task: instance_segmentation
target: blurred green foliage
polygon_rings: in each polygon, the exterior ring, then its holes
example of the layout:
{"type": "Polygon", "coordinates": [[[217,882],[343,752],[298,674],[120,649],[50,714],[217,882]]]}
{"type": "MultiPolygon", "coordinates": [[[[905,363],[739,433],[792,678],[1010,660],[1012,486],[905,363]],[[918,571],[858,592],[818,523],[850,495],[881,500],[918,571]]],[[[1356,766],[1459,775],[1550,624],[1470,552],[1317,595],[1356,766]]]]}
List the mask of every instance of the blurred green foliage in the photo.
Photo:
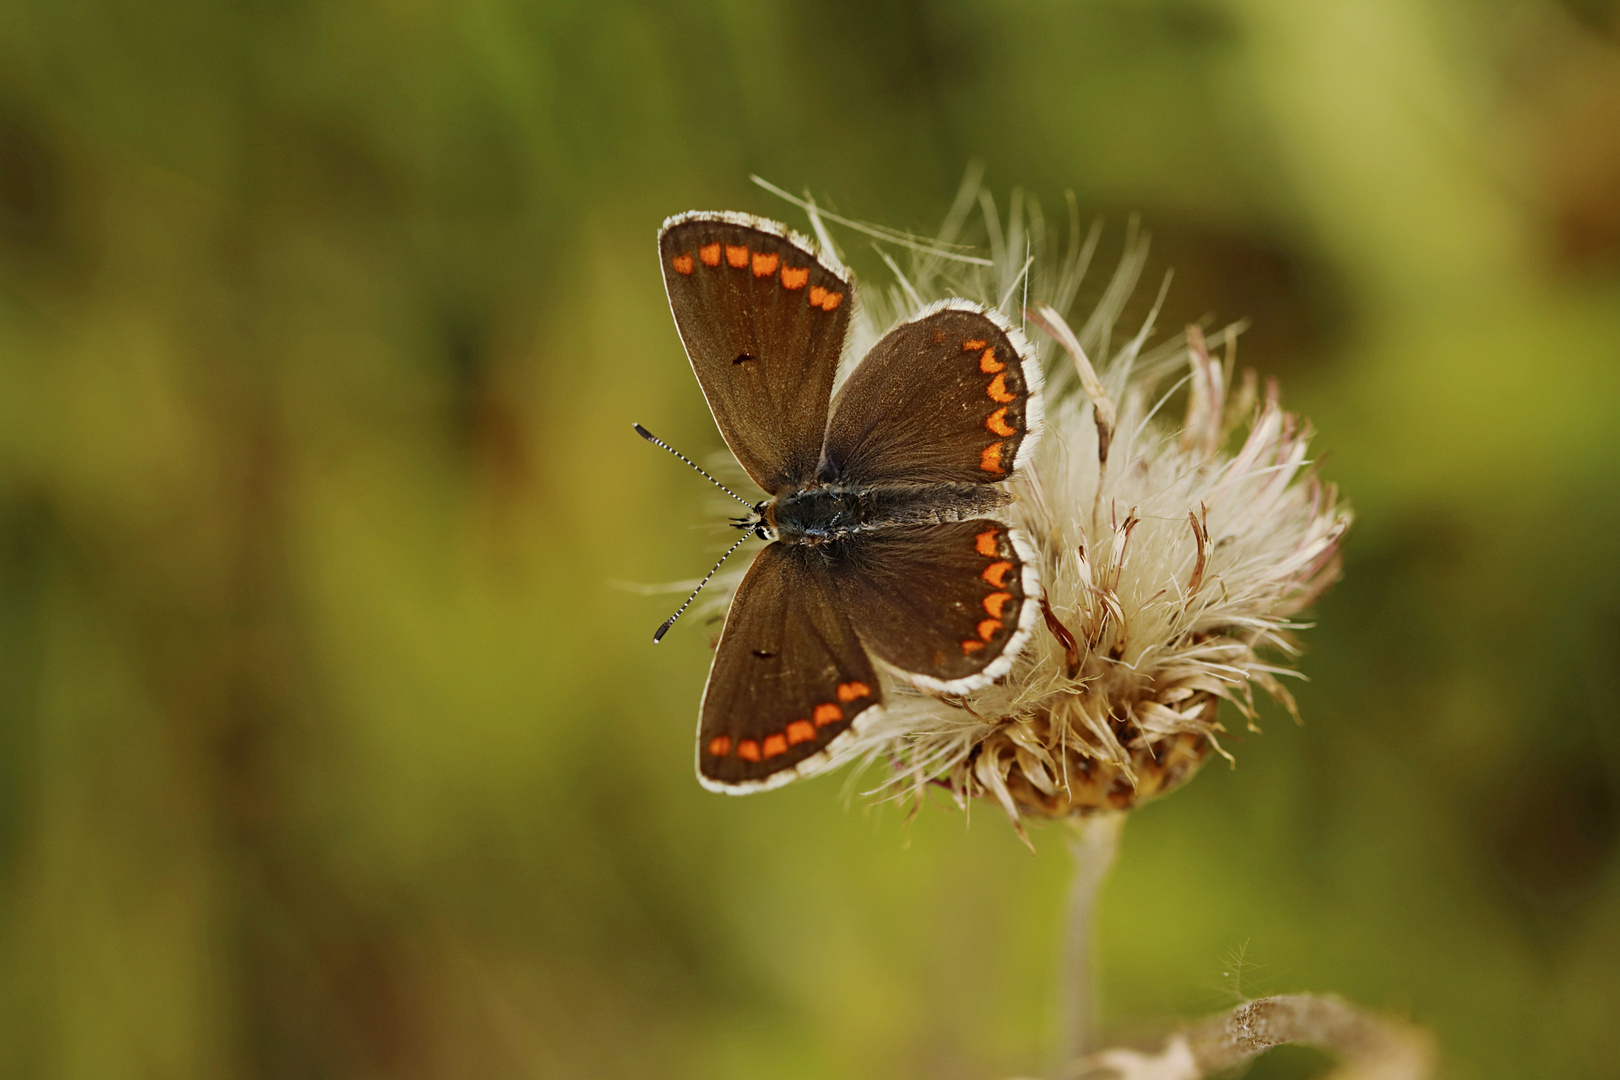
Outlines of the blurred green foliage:
{"type": "MultiPolygon", "coordinates": [[[[699,455],[721,445],[672,331],[653,250],[659,220],[692,207],[791,215],[745,179],[751,171],[891,226],[931,229],[974,155],[995,185],[1106,216],[1115,251],[1127,213],[1140,212],[1175,280],[1164,322],[1252,317],[1242,353],[1317,423],[1326,469],[1358,505],[1345,579],[1317,613],[1298,729],[1279,714],[1186,790],[1135,815],[1103,907],[1105,1021],[1124,1034],[1264,991],[1329,989],[1431,1026],[1456,1077],[1620,1077],[1620,479],[1620,20],[1611,1],[1220,0],[697,2],[6,0],[0,4],[0,1074],[35,1077],[973,1077],[1039,1069],[1048,1037],[1066,858],[1054,830],[1036,831],[1032,858],[991,808],[926,808],[912,826],[824,779],[741,801],[705,794],[691,777],[691,739],[709,635],[697,624],[648,644],[667,603],[613,587],[699,573],[722,539],[701,484],[630,434],[634,419],[699,455]]],[[[1302,1053],[1261,1064],[1268,1076],[1306,1076],[1322,1061],[1302,1053]]]]}

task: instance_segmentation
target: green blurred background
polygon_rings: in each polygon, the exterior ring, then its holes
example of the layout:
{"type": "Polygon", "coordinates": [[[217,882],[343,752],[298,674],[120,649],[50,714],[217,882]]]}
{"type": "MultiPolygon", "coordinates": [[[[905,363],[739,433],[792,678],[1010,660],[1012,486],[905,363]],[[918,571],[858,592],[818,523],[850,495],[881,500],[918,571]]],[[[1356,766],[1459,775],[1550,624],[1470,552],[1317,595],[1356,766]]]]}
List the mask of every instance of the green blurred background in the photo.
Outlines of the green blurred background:
{"type": "MultiPolygon", "coordinates": [[[[1620,1077],[1620,422],[1620,12],[1613,0],[1214,0],[697,2],[0,0],[0,1075],[30,1077],[984,1077],[1045,1064],[1067,860],[1057,830],[1035,830],[1033,857],[988,804],[972,817],[932,805],[910,826],[825,778],[747,800],[708,795],[693,781],[691,740],[709,639],[699,623],[649,644],[672,603],[613,586],[693,577],[725,540],[703,483],[631,435],[636,419],[698,456],[720,447],[664,303],[653,236],[664,215],[692,208],[794,213],[746,180],[754,172],[867,220],[929,231],[975,156],[1002,199],[1018,184],[1061,217],[1065,189],[1108,223],[1098,266],[1112,262],[1134,211],[1156,238],[1149,280],[1176,269],[1164,324],[1252,317],[1242,352],[1317,424],[1325,470],[1356,502],[1345,579],[1316,613],[1297,729],[1278,711],[1187,789],[1135,815],[1102,911],[1104,1021],[1122,1037],[1267,991],[1333,990],[1432,1027],[1454,1077],[1620,1077]]],[[[1255,1076],[1312,1076],[1324,1059],[1296,1053],[1261,1062],[1255,1076]]],[[[846,233],[857,269],[878,277],[873,252],[846,233]]]]}

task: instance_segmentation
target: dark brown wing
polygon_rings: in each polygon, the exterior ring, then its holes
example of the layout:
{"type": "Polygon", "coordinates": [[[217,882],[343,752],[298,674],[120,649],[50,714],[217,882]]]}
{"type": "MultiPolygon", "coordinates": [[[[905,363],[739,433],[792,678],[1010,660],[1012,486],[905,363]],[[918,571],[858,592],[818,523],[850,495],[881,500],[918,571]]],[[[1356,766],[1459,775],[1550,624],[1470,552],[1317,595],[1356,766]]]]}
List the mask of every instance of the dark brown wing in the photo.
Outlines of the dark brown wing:
{"type": "Polygon", "coordinates": [[[1020,332],[1000,316],[966,300],[949,300],[888,333],[859,364],[839,392],[826,438],[822,479],[865,484],[887,481],[958,483],[1005,481],[1027,460],[1042,422],[1041,374],[1037,360],[1020,332]]]}
{"type": "Polygon", "coordinates": [[[847,330],[852,302],[848,280],[815,256],[808,243],[779,224],[741,214],[692,212],[666,220],[660,235],[660,254],[669,302],[687,354],[725,440],[746,471],[769,493],[812,478],[819,460],[831,389],[847,330]]]}
{"type": "Polygon", "coordinates": [[[700,782],[710,789],[734,793],[768,789],[819,770],[828,763],[832,746],[882,700],[875,670],[843,611],[821,554],[811,549],[774,543],[758,552],[732,602],[702,702],[698,734],[697,763],[700,782]]]}
{"type": "Polygon", "coordinates": [[[959,694],[983,687],[1006,673],[1028,639],[1038,615],[1040,590],[1035,551],[1025,536],[998,521],[981,519],[945,524],[887,529],[863,535],[842,545],[829,570],[856,634],[877,657],[908,674],[918,685],[937,692],[959,694]]]}

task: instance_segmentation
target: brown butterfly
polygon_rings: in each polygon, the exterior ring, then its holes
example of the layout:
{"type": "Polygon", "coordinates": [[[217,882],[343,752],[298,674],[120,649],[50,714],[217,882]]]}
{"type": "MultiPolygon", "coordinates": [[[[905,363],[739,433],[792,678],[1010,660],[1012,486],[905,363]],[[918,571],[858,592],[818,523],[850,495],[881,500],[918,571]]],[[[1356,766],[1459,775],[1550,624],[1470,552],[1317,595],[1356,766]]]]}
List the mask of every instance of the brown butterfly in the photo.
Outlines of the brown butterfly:
{"type": "Polygon", "coordinates": [[[693,212],[669,218],[659,233],[660,256],[671,308],[688,356],[725,441],[747,473],[771,496],[734,524],[770,542],[755,557],[732,601],[701,705],[696,770],[706,788],[733,793],[765,790],[817,771],[882,709],[878,663],[931,693],[962,694],[989,684],[1009,671],[1038,617],[1040,588],[1035,550],[1028,538],[996,516],[1012,500],[1004,485],[1029,461],[1042,424],[1041,371],[1023,335],[997,312],[962,299],[935,303],[885,334],[832,395],[853,304],[848,273],[780,224],[742,214],[693,212]]]}

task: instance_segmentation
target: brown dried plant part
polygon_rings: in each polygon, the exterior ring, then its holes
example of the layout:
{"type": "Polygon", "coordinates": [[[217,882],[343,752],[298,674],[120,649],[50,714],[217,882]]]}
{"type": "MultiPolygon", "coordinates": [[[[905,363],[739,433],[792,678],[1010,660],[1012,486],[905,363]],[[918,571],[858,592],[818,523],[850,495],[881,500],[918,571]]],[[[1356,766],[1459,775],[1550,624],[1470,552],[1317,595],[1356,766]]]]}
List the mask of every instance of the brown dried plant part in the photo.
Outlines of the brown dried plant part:
{"type": "Polygon", "coordinates": [[[1065,1080],[1197,1080],[1241,1066],[1274,1046],[1289,1044],[1316,1046],[1334,1055],[1340,1061],[1330,1080],[1425,1080],[1434,1075],[1437,1049],[1428,1033],[1403,1021],[1367,1012],[1333,995],[1294,994],[1255,999],[1174,1034],[1157,1052],[1111,1049],[1080,1059],[1060,1075],[1065,1080]]]}

